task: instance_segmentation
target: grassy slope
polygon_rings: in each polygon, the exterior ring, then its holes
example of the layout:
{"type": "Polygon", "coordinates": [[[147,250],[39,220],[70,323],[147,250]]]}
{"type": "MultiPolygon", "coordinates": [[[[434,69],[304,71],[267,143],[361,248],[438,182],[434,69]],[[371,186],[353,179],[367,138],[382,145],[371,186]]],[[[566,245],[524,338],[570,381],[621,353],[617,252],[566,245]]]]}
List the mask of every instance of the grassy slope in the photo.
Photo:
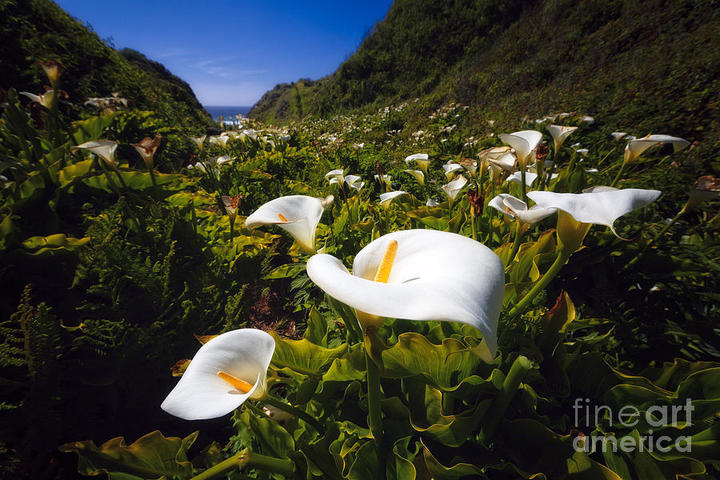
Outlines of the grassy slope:
{"type": "Polygon", "coordinates": [[[147,59],[140,53],[128,50],[119,52],[108,46],[93,32],[71,17],[54,3],[47,0],[0,0],[0,88],[7,89],[11,87],[32,92],[42,92],[47,81],[36,60],[61,60],[66,70],[63,76],[63,89],[69,93],[71,102],[81,104],[87,97],[108,96],[113,92],[119,92],[120,96],[132,99],[138,108],[157,111],[166,121],[185,126],[210,124],[211,120],[204,110],[187,84],[167,71],[163,66],[147,59]]]}
{"type": "MultiPolygon", "coordinates": [[[[720,90],[720,36],[720,3],[716,0],[609,0],[601,2],[590,0],[564,0],[519,2],[514,0],[435,2],[427,0],[396,0],[384,21],[337,71],[309,88],[299,90],[301,99],[308,107],[302,113],[326,115],[358,108],[374,108],[403,99],[421,97],[417,118],[442,102],[457,101],[471,105],[477,121],[491,117],[510,124],[526,114],[532,117],[567,109],[598,116],[598,120],[612,128],[631,128],[637,134],[660,130],[711,143],[720,141],[720,104],[716,92],[720,90]]],[[[299,101],[297,88],[277,88],[259,102],[251,114],[259,119],[287,121],[298,117],[296,111],[278,106],[299,101]]]]}

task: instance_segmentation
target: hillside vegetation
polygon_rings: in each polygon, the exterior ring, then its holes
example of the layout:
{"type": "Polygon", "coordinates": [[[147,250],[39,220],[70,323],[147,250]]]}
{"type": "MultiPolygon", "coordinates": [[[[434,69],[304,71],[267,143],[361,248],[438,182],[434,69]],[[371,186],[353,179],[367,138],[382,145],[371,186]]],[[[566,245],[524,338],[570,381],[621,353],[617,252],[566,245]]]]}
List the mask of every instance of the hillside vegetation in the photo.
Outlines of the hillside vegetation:
{"type": "Polygon", "coordinates": [[[169,72],[163,66],[144,57],[141,53],[130,50],[117,51],[104,43],[97,35],[65,12],[53,2],[46,0],[0,0],[0,88],[6,90],[11,87],[35,93],[41,93],[47,81],[37,60],[59,60],[65,67],[62,86],[75,106],[76,115],[82,108],[83,101],[91,97],[108,97],[116,91],[121,97],[132,99],[132,105],[138,109],[155,111],[165,122],[184,127],[210,126],[211,119],[197,100],[189,85],[169,72]]]}
{"type": "Polygon", "coordinates": [[[429,0],[395,0],[385,20],[377,25],[356,52],[331,75],[312,85],[292,84],[272,90],[252,109],[251,116],[268,121],[289,121],[301,116],[293,105],[302,105],[301,114],[326,116],[355,109],[374,109],[403,100],[420,98],[408,118],[412,127],[441,104],[457,101],[470,106],[476,122],[491,118],[506,124],[526,115],[539,116],[558,111],[577,111],[597,116],[597,120],[610,128],[633,127],[644,134],[658,128],[697,140],[718,141],[720,130],[720,104],[716,93],[720,84],[717,74],[720,69],[720,1],[611,0],[600,2],[589,0],[519,1],[515,0],[434,2],[429,0]]]}

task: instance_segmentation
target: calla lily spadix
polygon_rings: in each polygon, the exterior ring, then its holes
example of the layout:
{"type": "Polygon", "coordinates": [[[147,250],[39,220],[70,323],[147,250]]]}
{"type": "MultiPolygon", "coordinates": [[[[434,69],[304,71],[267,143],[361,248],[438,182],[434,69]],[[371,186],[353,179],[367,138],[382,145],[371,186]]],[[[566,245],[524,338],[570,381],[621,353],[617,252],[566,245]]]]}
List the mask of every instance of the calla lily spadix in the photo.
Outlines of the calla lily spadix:
{"type": "Polygon", "coordinates": [[[233,411],[248,399],[262,399],[266,394],[267,386],[266,382],[267,370],[272,359],[275,347],[275,340],[268,334],[258,329],[240,329],[228,332],[211,339],[200,348],[192,360],[178,383],[163,402],[161,408],[172,415],[188,420],[199,420],[221,417],[233,411]]]}
{"type": "Polygon", "coordinates": [[[503,264],[497,255],[479,242],[457,234],[432,230],[406,230],[387,234],[370,243],[355,256],[352,275],[338,258],[325,254],[315,255],[307,262],[307,272],[310,279],[329,295],[355,309],[361,322],[365,321],[364,328],[382,320],[379,317],[426,321],[454,321],[472,325],[481,332],[492,354],[497,348],[497,326],[504,290],[504,275],[503,264]]]}
{"type": "Polygon", "coordinates": [[[668,143],[672,144],[674,153],[677,153],[685,148],[689,145],[688,141],[678,137],[656,134],[658,135],[649,135],[645,137],[631,140],[626,146],[624,156],[624,163],[629,163],[635,160],[648,149],[652,147],[668,143]]]}
{"type": "Polygon", "coordinates": [[[115,167],[116,165],[115,156],[115,152],[118,146],[116,142],[99,138],[98,140],[90,141],[76,146],[71,149],[72,152],[82,149],[88,150],[94,154],[102,158],[108,166],[115,167]]]}
{"type": "Polygon", "coordinates": [[[537,206],[547,208],[556,208],[569,214],[578,222],[589,224],[599,224],[608,226],[617,235],[614,229],[614,222],[620,217],[635,210],[646,206],[653,202],[663,193],[657,190],[633,189],[618,189],[603,186],[591,188],[580,194],[568,193],[558,193],[546,191],[536,191],[528,192],[528,197],[534,201],[537,206]]]}
{"type": "Polygon", "coordinates": [[[428,154],[422,153],[418,153],[416,154],[410,155],[405,158],[405,162],[409,165],[412,161],[416,163],[420,169],[427,173],[427,169],[430,162],[428,154]]]}
{"type": "Polygon", "coordinates": [[[453,202],[463,187],[467,184],[468,180],[463,176],[458,176],[457,178],[441,187],[451,202],[453,202]]]}
{"type": "Polygon", "coordinates": [[[301,195],[292,195],[274,199],[258,208],[255,212],[248,216],[245,223],[248,228],[253,228],[263,225],[277,225],[291,234],[298,245],[305,253],[315,254],[315,235],[316,229],[325,207],[332,202],[332,195],[324,199],[301,195]]]}
{"type": "Polygon", "coordinates": [[[420,185],[424,185],[424,174],[421,170],[417,170],[407,169],[406,170],[402,170],[406,173],[407,173],[413,177],[420,185]]]}
{"type": "Polygon", "coordinates": [[[391,201],[400,196],[405,195],[408,193],[404,191],[392,191],[390,192],[383,193],[379,195],[379,202],[381,205],[390,203],[391,201]]]}
{"type": "Polygon", "coordinates": [[[573,127],[554,125],[550,125],[546,127],[546,128],[553,138],[555,151],[556,152],[558,151],[568,136],[578,129],[578,127],[573,127]]]}
{"type": "Polygon", "coordinates": [[[503,134],[499,136],[502,141],[514,149],[518,159],[518,163],[522,166],[526,165],[528,161],[542,139],[542,135],[540,132],[533,130],[525,130],[507,134],[503,134]]]}
{"type": "Polygon", "coordinates": [[[540,207],[536,205],[532,207],[528,208],[527,204],[521,200],[509,194],[499,194],[490,201],[488,205],[508,216],[515,218],[527,224],[534,224],[552,215],[557,211],[556,208],[540,207]]]}

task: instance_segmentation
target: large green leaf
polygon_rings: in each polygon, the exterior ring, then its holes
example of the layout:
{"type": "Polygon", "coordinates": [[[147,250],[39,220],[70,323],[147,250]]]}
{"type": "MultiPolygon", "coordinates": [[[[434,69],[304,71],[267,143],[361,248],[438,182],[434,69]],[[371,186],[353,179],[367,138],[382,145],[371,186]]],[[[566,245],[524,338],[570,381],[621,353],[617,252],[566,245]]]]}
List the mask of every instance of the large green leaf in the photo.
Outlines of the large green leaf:
{"type": "Polygon", "coordinates": [[[430,342],[425,336],[411,332],[400,334],[397,343],[382,353],[384,367],[383,376],[398,378],[421,376],[429,383],[441,389],[449,390],[454,388],[464,379],[481,371],[486,371],[488,375],[492,369],[483,359],[484,350],[482,344],[473,347],[469,347],[458,340],[451,338],[444,339],[441,345],[436,345],[430,342]]]}
{"type": "MultiPolygon", "coordinates": [[[[127,189],[141,191],[149,189],[154,187],[150,173],[145,171],[126,171],[124,170],[119,172],[127,189]]],[[[166,192],[177,191],[192,185],[192,180],[188,177],[178,174],[169,174],[155,173],[156,184],[166,192]]],[[[90,187],[103,190],[109,193],[114,193],[113,188],[109,182],[112,181],[115,185],[119,187],[120,183],[115,172],[111,172],[109,176],[104,175],[96,175],[84,179],[83,182],[90,187]]]]}
{"type": "Polygon", "coordinates": [[[65,444],[59,447],[62,452],[77,453],[79,457],[78,471],[84,475],[96,475],[107,474],[109,480],[149,480],[181,478],[189,478],[193,473],[193,467],[188,458],[187,452],[197,438],[198,431],[184,438],[172,437],[165,437],[158,431],[154,431],[140,438],[128,446],[122,437],[116,437],[106,442],[99,447],[92,441],[84,441],[65,444]]]}
{"type": "Polygon", "coordinates": [[[344,344],[332,349],[325,348],[317,345],[311,342],[307,339],[295,340],[284,339],[276,333],[272,332],[271,333],[275,340],[276,344],[273,360],[273,364],[281,368],[289,368],[299,373],[310,375],[320,376],[328,369],[335,359],[342,357],[347,351],[348,345],[344,344]]]}
{"type": "Polygon", "coordinates": [[[22,247],[31,255],[39,255],[61,251],[72,251],[86,244],[91,240],[88,236],[80,239],[66,236],[65,234],[54,234],[47,236],[39,236],[31,237],[22,242],[22,247]]]}

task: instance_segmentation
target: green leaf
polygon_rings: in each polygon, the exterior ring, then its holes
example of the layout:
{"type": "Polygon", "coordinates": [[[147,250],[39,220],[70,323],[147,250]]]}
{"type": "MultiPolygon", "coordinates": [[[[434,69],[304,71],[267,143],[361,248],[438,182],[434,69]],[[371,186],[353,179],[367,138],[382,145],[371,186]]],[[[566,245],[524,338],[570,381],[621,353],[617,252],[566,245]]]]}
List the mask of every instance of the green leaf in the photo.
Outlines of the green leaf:
{"type": "Polygon", "coordinates": [[[483,470],[476,466],[468,463],[459,462],[447,467],[442,464],[435,458],[427,447],[423,443],[423,454],[426,465],[433,479],[440,480],[453,480],[468,476],[480,476],[482,479],[483,470]]]}
{"type": "Polygon", "coordinates": [[[289,368],[299,373],[307,375],[312,375],[321,376],[336,359],[343,356],[347,351],[348,345],[344,344],[332,349],[325,348],[314,344],[307,339],[295,340],[284,339],[274,332],[270,332],[275,340],[276,346],[273,358],[273,364],[281,368],[289,368]]]}
{"type": "MultiPolygon", "coordinates": [[[[143,171],[120,171],[120,176],[122,177],[126,187],[133,190],[140,191],[153,188],[152,178],[149,172],[143,171]]],[[[190,178],[179,174],[169,174],[155,173],[157,186],[162,188],[165,192],[178,191],[189,186],[193,183],[190,178]]],[[[113,189],[110,184],[107,176],[103,174],[93,176],[83,179],[83,183],[92,188],[103,190],[109,193],[113,193],[113,189]]],[[[115,172],[110,172],[109,177],[119,188],[119,180],[115,172]]]]}
{"type": "Polygon", "coordinates": [[[382,353],[384,367],[383,376],[398,378],[417,376],[421,377],[430,384],[444,390],[451,390],[458,386],[463,379],[484,370],[489,374],[492,368],[487,365],[482,357],[483,348],[482,344],[472,347],[467,346],[458,340],[451,338],[444,339],[441,345],[436,345],[420,334],[410,332],[399,335],[397,343],[382,353]]]}
{"type": "Polygon", "coordinates": [[[27,253],[31,255],[41,255],[47,253],[62,251],[72,251],[86,244],[91,240],[88,236],[80,239],[66,236],[65,234],[54,234],[47,236],[39,236],[31,237],[22,242],[22,247],[27,250],[27,253]]]}
{"type": "Polygon", "coordinates": [[[78,472],[84,475],[94,475],[107,474],[110,480],[126,480],[169,479],[179,477],[189,478],[193,473],[193,467],[188,458],[187,452],[198,436],[198,431],[184,438],[172,437],[165,437],[158,431],[154,431],[140,438],[130,445],[126,445],[123,437],[114,438],[97,447],[93,441],[84,441],[65,444],[59,447],[60,451],[68,453],[77,453],[79,457],[78,472]]]}
{"type": "Polygon", "coordinates": [[[60,186],[63,187],[77,179],[88,175],[92,169],[95,160],[91,159],[86,159],[67,166],[58,172],[58,177],[60,186]]]}

